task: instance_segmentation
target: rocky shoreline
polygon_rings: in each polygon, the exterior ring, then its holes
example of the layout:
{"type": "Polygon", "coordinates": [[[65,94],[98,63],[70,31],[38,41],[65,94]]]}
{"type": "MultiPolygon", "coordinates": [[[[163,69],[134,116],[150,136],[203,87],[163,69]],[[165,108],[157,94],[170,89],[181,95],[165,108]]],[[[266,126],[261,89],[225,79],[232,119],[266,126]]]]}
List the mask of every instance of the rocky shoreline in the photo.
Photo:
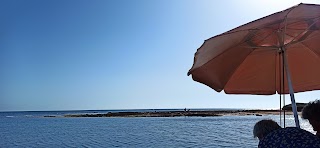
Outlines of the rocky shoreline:
{"type": "MultiPolygon", "coordinates": [[[[234,115],[241,116],[250,115],[261,116],[273,114],[271,115],[280,115],[279,110],[232,110],[228,111],[224,110],[222,111],[168,111],[156,112],[158,111],[150,112],[118,112],[98,113],[78,114],[69,114],[62,116],[65,117],[174,117],[185,116],[189,117],[193,116],[200,117],[208,117],[217,116],[234,115]]],[[[292,114],[292,112],[290,111],[286,111],[286,114],[292,114]]],[[[55,117],[53,116],[47,116],[50,117],[55,117]]]]}

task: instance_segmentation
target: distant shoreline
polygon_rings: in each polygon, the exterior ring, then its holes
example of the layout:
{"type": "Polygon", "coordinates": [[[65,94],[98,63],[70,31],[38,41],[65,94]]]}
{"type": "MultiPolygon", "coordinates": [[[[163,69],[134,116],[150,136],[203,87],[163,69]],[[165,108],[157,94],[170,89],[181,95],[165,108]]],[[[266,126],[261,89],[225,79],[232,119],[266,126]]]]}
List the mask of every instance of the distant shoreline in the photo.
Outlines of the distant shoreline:
{"type": "MultiPolygon", "coordinates": [[[[185,111],[181,110],[183,111],[162,111],[134,112],[129,112],[131,111],[123,112],[117,112],[97,113],[93,113],[73,114],[67,114],[62,116],[65,117],[172,117],[187,116],[192,117],[190,116],[201,117],[224,116],[240,116],[253,115],[257,116],[274,115],[280,115],[279,110],[224,110],[218,111],[220,110],[210,111],[196,111],[188,110],[190,111],[185,111]]],[[[292,111],[286,111],[287,116],[288,115],[292,115],[292,111]]],[[[51,116],[43,116],[46,117],[59,117],[57,116],[52,115],[54,116],[49,115],[51,116]]]]}

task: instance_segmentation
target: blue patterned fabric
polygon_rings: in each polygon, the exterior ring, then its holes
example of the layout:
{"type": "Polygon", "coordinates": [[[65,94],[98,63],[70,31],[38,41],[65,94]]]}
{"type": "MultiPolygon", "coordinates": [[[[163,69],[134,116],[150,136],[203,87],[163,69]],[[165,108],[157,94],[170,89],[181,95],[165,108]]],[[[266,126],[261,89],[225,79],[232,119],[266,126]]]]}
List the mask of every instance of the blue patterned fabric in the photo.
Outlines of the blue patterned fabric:
{"type": "Polygon", "coordinates": [[[261,148],[320,148],[320,138],[317,137],[311,133],[305,130],[294,127],[286,127],[288,128],[283,128],[270,133],[265,137],[260,140],[258,147],[261,148]]]}

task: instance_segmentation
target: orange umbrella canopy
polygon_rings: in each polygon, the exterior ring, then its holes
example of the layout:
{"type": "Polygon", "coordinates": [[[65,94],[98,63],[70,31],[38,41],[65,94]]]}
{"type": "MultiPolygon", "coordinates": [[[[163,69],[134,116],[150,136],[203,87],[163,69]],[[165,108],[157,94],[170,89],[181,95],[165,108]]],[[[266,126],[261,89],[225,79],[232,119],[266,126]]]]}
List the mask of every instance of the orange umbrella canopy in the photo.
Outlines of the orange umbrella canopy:
{"type": "Polygon", "coordinates": [[[283,70],[283,59],[287,57],[289,73],[291,74],[291,79],[294,92],[300,92],[320,89],[320,5],[308,4],[300,4],[295,6],[243,25],[231,30],[211,38],[205,41],[195,54],[194,63],[191,69],[189,70],[188,75],[192,75],[193,80],[204,84],[219,92],[223,90],[228,94],[256,94],[269,95],[277,93],[281,94],[289,92],[288,84],[284,86],[284,92],[281,88],[280,83],[287,84],[286,74],[283,70]]]}

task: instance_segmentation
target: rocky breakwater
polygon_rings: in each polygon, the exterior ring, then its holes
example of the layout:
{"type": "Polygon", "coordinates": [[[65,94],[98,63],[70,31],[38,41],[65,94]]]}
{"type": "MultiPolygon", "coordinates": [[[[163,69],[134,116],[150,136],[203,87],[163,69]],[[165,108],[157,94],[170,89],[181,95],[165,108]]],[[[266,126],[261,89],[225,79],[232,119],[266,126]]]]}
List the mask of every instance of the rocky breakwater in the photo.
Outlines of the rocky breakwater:
{"type": "Polygon", "coordinates": [[[223,116],[216,111],[187,111],[189,112],[182,111],[176,111],[162,112],[158,112],[154,111],[156,112],[110,112],[103,114],[74,114],[64,115],[64,117],[170,117],[189,116],[197,116],[201,117],[216,116],[223,116]]]}

